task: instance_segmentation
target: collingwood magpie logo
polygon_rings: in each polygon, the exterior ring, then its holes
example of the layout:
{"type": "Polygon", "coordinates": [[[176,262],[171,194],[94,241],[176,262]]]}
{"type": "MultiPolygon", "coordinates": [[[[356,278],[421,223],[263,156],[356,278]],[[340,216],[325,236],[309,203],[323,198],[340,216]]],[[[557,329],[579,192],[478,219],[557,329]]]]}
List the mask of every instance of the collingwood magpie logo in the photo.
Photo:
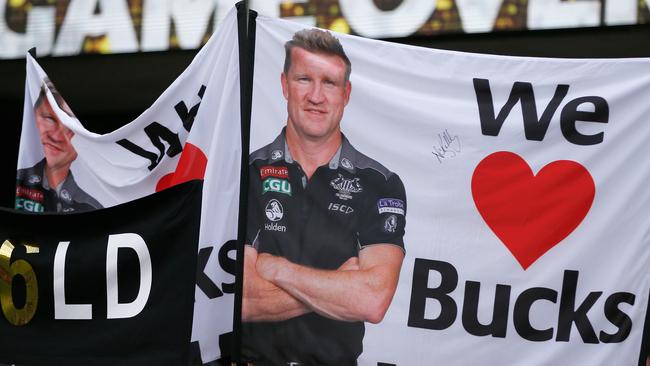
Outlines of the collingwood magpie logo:
{"type": "Polygon", "coordinates": [[[388,233],[393,233],[396,231],[397,225],[397,218],[395,215],[391,215],[386,218],[384,225],[384,231],[388,233]]]}
{"type": "Polygon", "coordinates": [[[352,198],[351,193],[358,193],[363,191],[362,187],[359,182],[360,178],[348,179],[344,178],[342,174],[338,174],[338,177],[331,181],[329,185],[339,192],[335,195],[342,200],[347,200],[352,198]]]}
{"type": "Polygon", "coordinates": [[[62,200],[68,204],[71,204],[72,202],[72,198],[70,194],[67,190],[63,189],[62,189],[60,193],[60,196],[62,200]]]}
{"type": "Polygon", "coordinates": [[[283,156],[283,152],[280,150],[273,150],[271,154],[271,159],[274,160],[278,160],[282,158],[283,156]]]}
{"type": "Polygon", "coordinates": [[[342,159],[341,160],[341,164],[345,169],[352,170],[354,168],[352,164],[349,159],[345,158],[344,158],[342,159]]]}
{"type": "Polygon", "coordinates": [[[266,204],[265,211],[266,217],[274,223],[265,223],[265,230],[271,231],[286,232],[286,226],[277,224],[277,221],[279,221],[284,217],[283,208],[280,202],[276,199],[272,199],[266,204]]]}

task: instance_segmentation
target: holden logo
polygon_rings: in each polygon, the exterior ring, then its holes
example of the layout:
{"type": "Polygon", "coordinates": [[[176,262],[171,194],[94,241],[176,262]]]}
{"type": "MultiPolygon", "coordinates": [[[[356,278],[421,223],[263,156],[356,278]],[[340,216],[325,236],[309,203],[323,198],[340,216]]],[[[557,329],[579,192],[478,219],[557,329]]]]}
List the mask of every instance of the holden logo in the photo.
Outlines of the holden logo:
{"type": "Polygon", "coordinates": [[[275,222],[281,220],[283,217],[283,208],[280,202],[276,199],[271,199],[267,204],[265,208],[265,213],[267,217],[270,221],[275,222]]]}

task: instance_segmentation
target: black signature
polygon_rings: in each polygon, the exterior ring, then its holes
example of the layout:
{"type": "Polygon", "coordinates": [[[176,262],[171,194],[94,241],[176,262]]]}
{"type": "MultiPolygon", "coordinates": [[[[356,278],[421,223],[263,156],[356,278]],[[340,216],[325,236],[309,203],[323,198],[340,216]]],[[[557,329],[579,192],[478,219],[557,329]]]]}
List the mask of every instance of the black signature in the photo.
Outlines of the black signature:
{"type": "Polygon", "coordinates": [[[433,147],[432,153],[437,159],[439,163],[442,163],[445,158],[451,158],[457,156],[461,151],[461,142],[459,136],[456,135],[452,136],[446,128],[443,132],[437,135],[438,139],[437,143],[433,147]]]}

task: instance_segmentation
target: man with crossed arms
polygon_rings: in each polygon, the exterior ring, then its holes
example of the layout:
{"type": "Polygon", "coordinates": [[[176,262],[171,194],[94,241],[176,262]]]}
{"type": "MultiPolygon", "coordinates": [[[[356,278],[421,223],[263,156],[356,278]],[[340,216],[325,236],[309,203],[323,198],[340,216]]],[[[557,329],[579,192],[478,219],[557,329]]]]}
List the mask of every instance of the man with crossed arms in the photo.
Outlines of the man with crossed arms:
{"type": "Polygon", "coordinates": [[[288,112],[287,126],[275,141],[251,154],[249,160],[250,178],[248,227],[244,269],[243,328],[243,357],[257,365],[354,365],[362,350],[364,322],[378,323],[383,319],[395,292],[404,255],[405,191],[400,178],[377,162],[357,151],[341,133],[340,123],[351,92],[350,74],[351,65],[339,41],[328,32],[312,29],[297,32],[285,45],[286,55],[281,81],[288,112]]]}

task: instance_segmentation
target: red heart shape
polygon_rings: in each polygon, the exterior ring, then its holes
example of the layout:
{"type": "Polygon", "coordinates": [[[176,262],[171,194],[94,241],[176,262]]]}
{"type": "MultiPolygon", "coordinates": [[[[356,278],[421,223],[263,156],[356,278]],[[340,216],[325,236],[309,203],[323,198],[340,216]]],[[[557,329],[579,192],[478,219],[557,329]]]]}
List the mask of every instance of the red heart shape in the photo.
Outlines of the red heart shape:
{"type": "Polygon", "coordinates": [[[479,212],[489,227],[505,245],[525,270],[534,262],[571,233],[582,221],[591,207],[595,194],[595,184],[587,169],[577,162],[566,160],[554,161],[545,166],[535,176],[525,160],[515,153],[502,151],[488,155],[478,164],[473,173],[471,185],[474,202],[479,212]]]}
{"type": "Polygon", "coordinates": [[[184,147],[175,171],[160,178],[156,186],[156,193],[172,186],[196,179],[203,179],[207,164],[207,158],[200,148],[188,142],[187,142],[184,147]]]}

